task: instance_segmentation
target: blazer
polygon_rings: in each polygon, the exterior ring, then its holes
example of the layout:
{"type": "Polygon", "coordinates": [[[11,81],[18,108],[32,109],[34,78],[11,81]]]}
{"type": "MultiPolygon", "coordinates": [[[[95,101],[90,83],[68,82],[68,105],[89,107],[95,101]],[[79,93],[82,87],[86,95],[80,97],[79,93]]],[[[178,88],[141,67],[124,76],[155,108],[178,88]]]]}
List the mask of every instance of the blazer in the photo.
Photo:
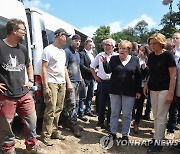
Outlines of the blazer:
{"type": "Polygon", "coordinates": [[[90,81],[94,79],[92,74],[90,70],[90,67],[91,61],[88,55],[84,49],[79,53],[80,55],[80,68],[82,76],[85,82],[85,83],[89,83],[90,81]]]}

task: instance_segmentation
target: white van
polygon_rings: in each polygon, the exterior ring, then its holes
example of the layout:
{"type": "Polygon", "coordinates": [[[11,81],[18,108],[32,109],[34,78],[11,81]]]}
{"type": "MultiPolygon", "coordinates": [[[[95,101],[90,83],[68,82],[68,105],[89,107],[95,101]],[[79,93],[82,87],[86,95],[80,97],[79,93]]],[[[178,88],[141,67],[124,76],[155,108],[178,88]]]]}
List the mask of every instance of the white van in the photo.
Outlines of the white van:
{"type": "MultiPolygon", "coordinates": [[[[27,19],[28,19],[31,42],[32,56],[32,57],[34,69],[34,76],[35,86],[37,86],[34,97],[36,101],[36,109],[38,117],[40,117],[43,115],[44,107],[43,98],[42,87],[41,68],[42,64],[42,60],[41,56],[44,48],[48,45],[54,42],[55,38],[54,37],[54,31],[58,29],[59,28],[63,28],[69,33],[73,35],[78,33],[81,37],[83,42],[87,39],[88,36],[79,31],[78,29],[71,25],[65,22],[64,21],[53,16],[36,8],[26,8],[27,19]]],[[[70,39],[69,37],[66,44],[63,48],[67,47],[70,43],[70,39]]],[[[83,48],[83,43],[82,45],[83,48]]]]}
{"type": "Polygon", "coordinates": [[[0,0],[0,39],[1,39],[5,38],[7,33],[6,34],[6,30],[5,26],[8,20],[8,19],[13,18],[18,18],[25,22],[27,30],[27,35],[25,37],[25,41],[22,42],[27,48],[29,52],[30,58],[32,58],[31,50],[30,45],[31,44],[30,41],[30,37],[28,29],[28,24],[26,15],[24,7],[24,5],[20,2],[16,0],[0,0]]]}
{"type": "MultiPolygon", "coordinates": [[[[82,41],[81,47],[83,47],[83,43],[87,38],[88,36],[83,33],[75,27],[51,15],[36,8],[25,8],[22,2],[20,2],[16,0],[0,0],[0,39],[2,39],[6,37],[6,30],[5,26],[9,18],[18,18],[24,21],[26,25],[27,33],[25,39],[22,43],[27,47],[29,54],[30,58],[32,61],[34,69],[34,76],[35,86],[37,86],[37,90],[33,92],[32,93],[33,96],[36,104],[36,111],[38,118],[42,118],[44,110],[45,104],[44,106],[42,87],[41,71],[42,61],[41,56],[44,48],[48,45],[54,42],[54,31],[59,28],[64,28],[68,32],[72,34],[72,35],[77,34],[81,35],[82,41]]],[[[66,46],[70,44],[70,37],[64,47],[68,47],[66,46]]]]}

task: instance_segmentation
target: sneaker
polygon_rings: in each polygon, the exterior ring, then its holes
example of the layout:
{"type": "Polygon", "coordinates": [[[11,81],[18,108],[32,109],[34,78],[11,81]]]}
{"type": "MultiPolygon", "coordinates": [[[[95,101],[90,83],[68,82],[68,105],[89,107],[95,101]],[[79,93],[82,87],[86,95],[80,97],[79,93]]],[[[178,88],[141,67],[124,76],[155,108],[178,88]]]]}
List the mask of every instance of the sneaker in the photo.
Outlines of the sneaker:
{"type": "Polygon", "coordinates": [[[51,136],[51,139],[54,139],[65,140],[65,137],[61,135],[61,134],[58,130],[57,132],[53,132],[51,136]]]}
{"type": "Polygon", "coordinates": [[[127,136],[122,136],[121,141],[129,141],[129,137],[127,136]]]}
{"type": "Polygon", "coordinates": [[[45,153],[41,148],[36,145],[32,146],[34,147],[26,147],[26,149],[25,154],[45,154],[45,153]]]}
{"type": "Polygon", "coordinates": [[[173,140],[174,138],[174,133],[167,132],[166,136],[165,134],[165,139],[168,140],[173,140]]]}
{"type": "Polygon", "coordinates": [[[109,137],[112,137],[114,141],[115,140],[117,139],[117,135],[112,133],[110,133],[109,137]]]}
{"type": "Polygon", "coordinates": [[[16,154],[16,152],[14,148],[10,149],[6,151],[2,151],[2,154],[16,154]]]}
{"type": "Polygon", "coordinates": [[[161,152],[163,147],[162,146],[154,145],[155,144],[151,145],[147,150],[147,153],[155,154],[159,152],[161,152]]]}
{"type": "Polygon", "coordinates": [[[128,145],[129,141],[129,140],[128,136],[123,136],[120,141],[121,145],[128,145]]]}
{"type": "Polygon", "coordinates": [[[88,120],[85,116],[81,115],[80,114],[79,119],[85,122],[89,121],[88,120]]]}
{"type": "Polygon", "coordinates": [[[53,144],[52,140],[50,138],[46,137],[41,137],[40,140],[47,146],[52,146],[53,144]]]}

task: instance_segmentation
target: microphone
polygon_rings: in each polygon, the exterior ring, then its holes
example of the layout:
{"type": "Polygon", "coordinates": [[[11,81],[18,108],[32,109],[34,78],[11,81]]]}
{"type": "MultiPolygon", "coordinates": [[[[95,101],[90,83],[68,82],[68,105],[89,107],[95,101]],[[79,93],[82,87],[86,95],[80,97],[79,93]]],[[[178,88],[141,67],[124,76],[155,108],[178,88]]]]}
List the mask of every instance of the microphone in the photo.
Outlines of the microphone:
{"type": "Polygon", "coordinates": [[[174,1],[172,0],[162,0],[162,4],[164,5],[168,5],[170,3],[174,1]]]}

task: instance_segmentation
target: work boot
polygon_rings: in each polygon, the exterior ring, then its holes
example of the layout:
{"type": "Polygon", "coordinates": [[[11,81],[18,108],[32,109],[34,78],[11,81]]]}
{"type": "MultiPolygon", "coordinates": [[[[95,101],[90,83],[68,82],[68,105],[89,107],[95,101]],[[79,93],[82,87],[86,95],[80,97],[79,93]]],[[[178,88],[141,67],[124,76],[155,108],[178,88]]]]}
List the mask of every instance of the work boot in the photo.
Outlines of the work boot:
{"type": "Polygon", "coordinates": [[[41,148],[36,145],[35,145],[31,147],[26,147],[25,154],[45,154],[45,153],[41,148]]]}
{"type": "Polygon", "coordinates": [[[85,122],[89,121],[88,120],[85,116],[81,115],[78,117],[78,118],[83,121],[85,122]]]}
{"type": "Polygon", "coordinates": [[[40,140],[47,146],[52,146],[53,144],[52,140],[48,137],[42,136],[41,136],[40,140]]]}
{"type": "Polygon", "coordinates": [[[51,136],[51,139],[54,139],[65,140],[65,137],[61,135],[62,134],[58,131],[54,132],[53,132],[51,136]]]}

